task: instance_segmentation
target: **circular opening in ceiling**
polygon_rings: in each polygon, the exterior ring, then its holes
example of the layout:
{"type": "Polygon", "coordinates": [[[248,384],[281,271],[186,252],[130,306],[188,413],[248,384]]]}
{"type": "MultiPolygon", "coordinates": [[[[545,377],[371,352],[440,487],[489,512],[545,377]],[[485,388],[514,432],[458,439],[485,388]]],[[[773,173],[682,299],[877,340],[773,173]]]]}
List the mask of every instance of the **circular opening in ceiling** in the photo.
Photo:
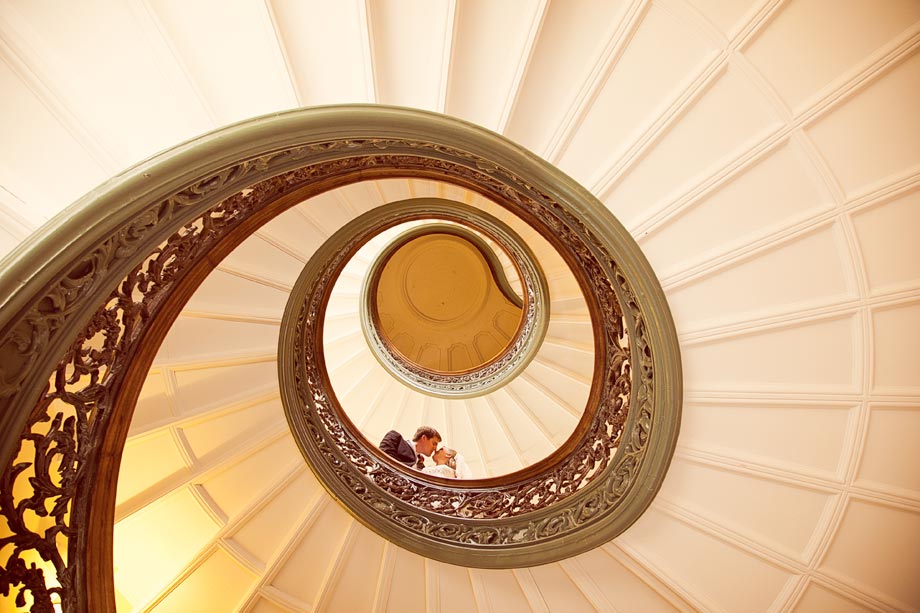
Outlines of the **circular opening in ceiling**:
{"type": "MultiPolygon", "coordinates": [[[[518,220],[511,226],[486,211],[498,206],[483,200],[484,209],[453,200],[426,197],[391,203],[359,222],[349,231],[365,238],[344,267],[330,299],[326,315],[327,323],[338,329],[339,316],[346,313],[353,296],[349,279],[361,278],[359,313],[361,329],[370,353],[393,379],[426,396],[455,399],[481,397],[505,385],[526,368],[539,352],[550,318],[550,291],[539,259],[519,233],[524,223],[518,220]],[[393,212],[380,212],[390,206],[393,212]]],[[[326,333],[333,341],[339,332],[326,333]]],[[[583,410],[583,397],[576,412],[583,410]]]]}
{"type": "MultiPolygon", "coordinates": [[[[409,307],[417,320],[424,320],[445,328],[445,324],[463,325],[476,318],[484,308],[489,290],[489,272],[483,255],[465,238],[438,233],[426,235],[412,240],[401,246],[390,258],[381,273],[381,282],[387,280],[400,287],[397,297],[402,299],[401,303],[409,307]]],[[[379,309],[390,294],[382,287],[378,286],[377,303],[379,309]]]]}
{"type": "Polygon", "coordinates": [[[383,342],[418,367],[436,372],[456,374],[483,367],[507,350],[522,324],[523,301],[511,288],[496,254],[477,234],[461,226],[440,224],[426,224],[397,239],[380,257],[369,279],[368,303],[372,320],[383,342]]]}

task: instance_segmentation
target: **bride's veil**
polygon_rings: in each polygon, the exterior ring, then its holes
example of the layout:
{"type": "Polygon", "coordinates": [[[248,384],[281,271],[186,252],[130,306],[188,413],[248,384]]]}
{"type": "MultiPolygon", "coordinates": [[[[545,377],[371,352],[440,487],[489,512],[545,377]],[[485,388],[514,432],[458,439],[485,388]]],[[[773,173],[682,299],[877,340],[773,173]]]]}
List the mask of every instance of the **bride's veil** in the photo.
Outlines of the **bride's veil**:
{"type": "Polygon", "coordinates": [[[456,475],[458,479],[469,479],[473,478],[472,471],[461,454],[457,454],[454,458],[456,463],[456,475]]]}

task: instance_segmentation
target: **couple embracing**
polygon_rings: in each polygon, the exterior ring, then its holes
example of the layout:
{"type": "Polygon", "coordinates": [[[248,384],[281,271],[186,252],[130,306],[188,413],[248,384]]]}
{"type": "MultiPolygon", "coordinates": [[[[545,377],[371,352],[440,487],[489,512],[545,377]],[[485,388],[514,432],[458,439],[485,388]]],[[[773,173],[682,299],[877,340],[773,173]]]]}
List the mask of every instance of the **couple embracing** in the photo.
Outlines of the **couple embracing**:
{"type": "Polygon", "coordinates": [[[441,437],[437,430],[429,426],[423,426],[418,428],[410,443],[399,432],[392,430],[385,435],[379,445],[380,449],[401,463],[431,475],[452,478],[471,478],[471,472],[461,456],[453,449],[446,447],[440,447],[441,437]],[[426,468],[424,458],[429,455],[436,464],[426,468]]]}

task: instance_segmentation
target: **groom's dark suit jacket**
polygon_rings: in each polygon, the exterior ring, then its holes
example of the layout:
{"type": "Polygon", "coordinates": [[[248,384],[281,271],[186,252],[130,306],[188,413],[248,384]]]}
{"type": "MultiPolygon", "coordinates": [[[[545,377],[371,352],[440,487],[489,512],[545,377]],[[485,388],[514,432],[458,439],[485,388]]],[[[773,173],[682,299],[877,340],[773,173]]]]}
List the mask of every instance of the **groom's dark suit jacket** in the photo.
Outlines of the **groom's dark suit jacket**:
{"type": "Polygon", "coordinates": [[[380,449],[400,462],[411,466],[416,464],[417,460],[417,455],[414,447],[410,442],[403,438],[401,434],[391,429],[383,438],[379,445],[380,449]]]}

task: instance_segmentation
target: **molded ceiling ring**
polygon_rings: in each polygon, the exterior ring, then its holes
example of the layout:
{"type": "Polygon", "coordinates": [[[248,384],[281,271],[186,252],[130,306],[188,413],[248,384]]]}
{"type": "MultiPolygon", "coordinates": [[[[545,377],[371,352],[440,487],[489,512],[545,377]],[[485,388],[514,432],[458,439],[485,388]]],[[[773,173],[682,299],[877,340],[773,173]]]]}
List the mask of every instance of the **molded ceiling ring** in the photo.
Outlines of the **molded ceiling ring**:
{"type": "MultiPolygon", "coordinates": [[[[381,268],[393,251],[409,240],[429,231],[422,227],[414,228],[396,237],[382,250],[366,274],[360,295],[361,303],[359,308],[362,328],[371,351],[385,369],[406,385],[429,395],[447,398],[470,398],[490,392],[505,384],[525,368],[540,348],[549,319],[550,298],[545,276],[535,256],[523,240],[508,226],[496,218],[474,207],[453,201],[435,198],[418,198],[393,203],[374,209],[347,225],[328,240],[343,246],[358,234],[369,239],[393,224],[417,217],[426,220],[448,220],[454,222],[459,230],[472,229],[495,241],[507,254],[519,273],[523,290],[522,317],[515,333],[505,348],[492,359],[478,367],[458,373],[438,372],[420,366],[402,356],[383,339],[373,313],[371,292],[375,292],[381,268]],[[400,211],[401,215],[395,217],[387,212],[391,208],[400,211]],[[383,220],[386,216],[392,219],[385,226],[383,220]]],[[[482,249],[490,249],[483,243],[482,249]]]]}

